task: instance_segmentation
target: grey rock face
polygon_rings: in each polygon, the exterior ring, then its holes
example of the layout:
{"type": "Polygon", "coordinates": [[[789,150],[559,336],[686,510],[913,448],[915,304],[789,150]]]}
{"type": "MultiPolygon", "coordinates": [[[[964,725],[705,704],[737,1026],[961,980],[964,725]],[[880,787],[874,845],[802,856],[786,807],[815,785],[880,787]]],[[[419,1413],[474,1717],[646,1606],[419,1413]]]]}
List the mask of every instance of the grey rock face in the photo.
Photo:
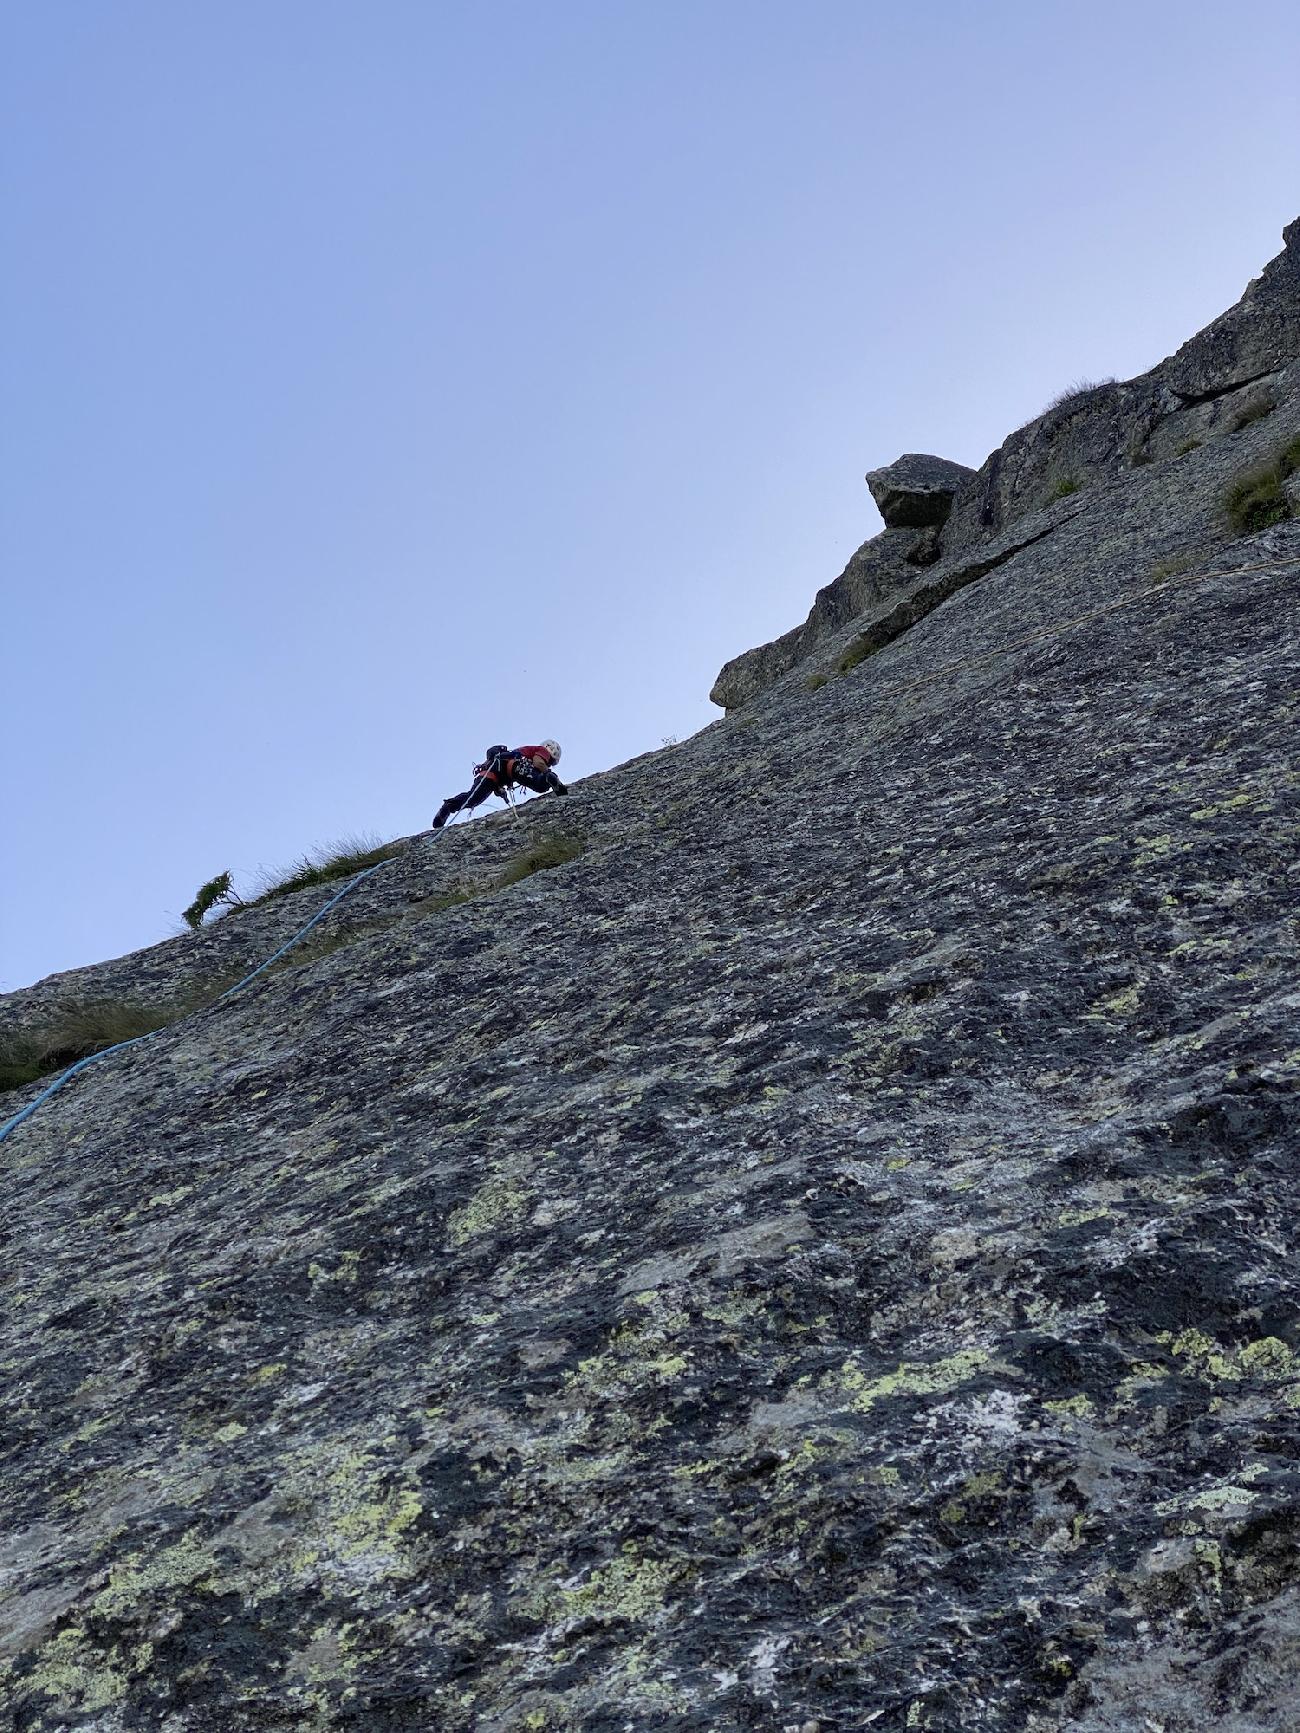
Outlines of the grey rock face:
{"type": "MultiPolygon", "coordinates": [[[[936,465],[954,475],[957,490],[932,508],[943,513],[941,542],[918,541],[910,563],[928,565],[939,557],[961,561],[1060,499],[1144,467],[1176,463],[1201,446],[1235,439],[1255,402],[1290,389],[1281,378],[1300,356],[1300,219],[1284,230],[1285,249],[1248,288],[1239,303],[1154,369],[1136,379],[1082,389],[1010,435],[976,473],[940,459],[910,456],[867,477],[888,523],[940,521],[916,516],[926,508],[901,486],[895,498],[887,479],[901,467],[936,465]]],[[[796,631],[728,663],[710,695],[715,702],[734,709],[790,667],[821,650],[837,628],[823,612],[796,631]]],[[[875,542],[866,543],[854,562],[871,563],[875,542]]]]}
{"type": "Polygon", "coordinates": [[[1178,459],[1201,444],[1233,437],[1252,401],[1277,389],[1278,376],[1300,356],[1300,222],[1284,230],[1284,252],[1270,263],[1237,304],[1148,373],[1130,381],[1086,388],[1012,434],[982,467],[976,482],[961,494],[945,532],[945,547],[959,553],[1043,506],[1063,489],[1093,486],[1131,468],[1178,459]]]}
{"type": "Polygon", "coordinates": [[[932,525],[923,530],[905,556],[908,563],[915,566],[926,566],[936,563],[942,554],[942,545],[940,537],[940,526],[932,525]]]}
{"type": "Polygon", "coordinates": [[[729,710],[742,705],[839,632],[865,610],[888,602],[903,594],[916,578],[908,561],[917,539],[913,531],[887,530],[860,547],[836,581],[819,590],[806,622],[778,639],[732,659],[721,670],[710,693],[711,701],[729,710]]]}
{"type": "Polygon", "coordinates": [[[1298,218],[1283,231],[1284,250],[1247,289],[1239,303],[1186,343],[1156,371],[1173,394],[1189,405],[1221,396],[1268,376],[1300,352],[1300,222],[1298,218]]]}
{"type": "Polygon", "coordinates": [[[887,528],[941,526],[947,519],[954,499],[963,484],[970,481],[976,473],[966,466],[930,455],[906,454],[890,465],[869,472],[865,480],[887,528]]]}
{"type": "MultiPolygon", "coordinates": [[[[0,1284],[0,1723],[30,1733],[370,1733],[734,1733],[788,1729],[1007,1733],[1280,1732],[1291,1724],[1300,1611],[1300,931],[1300,523],[1231,541],[1220,504],[1233,475],[1300,433],[1300,368],[1281,369],[1274,413],[1166,463],[1122,469],[916,571],[900,529],[876,596],[734,714],[680,745],[577,784],[570,798],[413,840],[325,923],[333,947],[81,1074],[6,1141],[0,1284]],[[576,860],[504,890],[488,888],[519,849],[555,831],[582,836],[576,860]],[[859,647],[858,665],[809,692],[806,672],[859,647]]],[[[78,976],[78,989],[161,991],[190,973],[263,954],[321,901],[311,892],[78,976]]],[[[0,1003],[16,1023],[40,1017],[58,981],[0,1003]]]]}

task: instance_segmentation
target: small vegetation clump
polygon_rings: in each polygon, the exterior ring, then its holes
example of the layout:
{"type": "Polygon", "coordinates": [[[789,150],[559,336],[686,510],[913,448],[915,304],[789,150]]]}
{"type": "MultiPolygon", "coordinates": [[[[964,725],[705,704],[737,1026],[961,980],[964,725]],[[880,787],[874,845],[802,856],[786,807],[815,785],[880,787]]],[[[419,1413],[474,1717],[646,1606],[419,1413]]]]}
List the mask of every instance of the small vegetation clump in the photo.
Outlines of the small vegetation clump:
{"type": "Polygon", "coordinates": [[[354,876],[365,869],[395,857],[402,852],[402,844],[379,844],[368,838],[348,838],[302,858],[285,876],[264,884],[254,902],[263,903],[299,890],[327,884],[354,876]]]}
{"type": "Polygon", "coordinates": [[[494,888],[504,888],[519,882],[537,872],[559,866],[574,859],[583,852],[583,840],[574,836],[557,834],[539,840],[511,860],[497,877],[494,888]]]}
{"type": "Polygon", "coordinates": [[[1129,453],[1129,460],[1131,467],[1143,467],[1149,465],[1153,462],[1153,454],[1145,443],[1133,445],[1129,453]]]}
{"type": "Polygon", "coordinates": [[[1049,501],[1059,500],[1079,491],[1081,484],[1075,476],[1064,476],[1057,479],[1050,489],[1048,495],[1049,501]]]}
{"type": "Polygon", "coordinates": [[[197,931],[202,925],[205,917],[214,907],[223,906],[235,908],[244,906],[243,901],[232,888],[231,873],[227,870],[208,881],[198,890],[193,901],[183,912],[183,919],[192,930],[197,931]]]}
{"type": "Polygon", "coordinates": [[[1276,399],[1269,394],[1261,394],[1244,405],[1234,418],[1232,425],[1232,432],[1240,431],[1272,414],[1277,406],[1276,399]]]}
{"type": "Polygon", "coordinates": [[[1103,388],[1117,383],[1113,375],[1099,380],[1080,379],[1067,386],[1061,391],[1047,404],[1043,413],[1048,413],[1071,404],[1103,388]]]}
{"type": "Polygon", "coordinates": [[[407,914],[412,918],[422,918],[436,914],[469,901],[475,893],[470,887],[458,886],[447,891],[421,899],[410,907],[407,914]]]}
{"type": "Polygon", "coordinates": [[[871,655],[875,647],[868,635],[862,634],[853,640],[837,661],[836,672],[842,675],[848,673],[871,655]]]}
{"type": "Polygon", "coordinates": [[[808,676],[804,682],[806,690],[810,692],[815,692],[828,683],[828,675],[818,672],[808,676]]]}
{"type": "Polygon", "coordinates": [[[1203,442],[1198,438],[1190,438],[1179,445],[1176,451],[1175,455],[1180,457],[1188,455],[1193,451],[1200,448],[1203,442]]]}
{"type": "Polygon", "coordinates": [[[1237,478],[1228,492],[1225,505],[1229,521],[1238,534],[1244,535],[1258,532],[1292,517],[1292,510],[1285,491],[1285,481],[1300,469],[1300,435],[1269,460],[1247,471],[1237,478]]]}
{"type": "Polygon", "coordinates": [[[204,990],[178,1000],[148,1005],[129,1001],[70,1001],[52,1012],[46,1022],[0,1039],[0,1091],[17,1088],[59,1071],[92,1054],[157,1031],[210,1004],[231,982],[225,979],[204,990]]]}
{"type": "MultiPolygon", "coordinates": [[[[160,1030],[215,1002],[240,976],[234,975],[212,982],[186,997],[149,1005],[128,1001],[69,1001],[51,1012],[44,1023],[0,1038],[0,1092],[28,1085],[95,1053],[160,1030]]],[[[490,883],[474,886],[459,885],[420,900],[402,914],[383,915],[363,925],[320,936],[295,949],[272,966],[273,972],[313,963],[350,944],[402,924],[405,920],[436,915],[487,891],[505,888],[542,871],[570,862],[584,851],[584,840],[571,834],[544,836],[514,857],[490,883]]],[[[267,887],[258,901],[351,876],[398,853],[398,847],[347,843],[305,860],[291,876],[267,887]]],[[[196,930],[209,910],[229,897],[237,906],[247,906],[231,893],[228,872],[202,886],[185,918],[196,930]]]]}

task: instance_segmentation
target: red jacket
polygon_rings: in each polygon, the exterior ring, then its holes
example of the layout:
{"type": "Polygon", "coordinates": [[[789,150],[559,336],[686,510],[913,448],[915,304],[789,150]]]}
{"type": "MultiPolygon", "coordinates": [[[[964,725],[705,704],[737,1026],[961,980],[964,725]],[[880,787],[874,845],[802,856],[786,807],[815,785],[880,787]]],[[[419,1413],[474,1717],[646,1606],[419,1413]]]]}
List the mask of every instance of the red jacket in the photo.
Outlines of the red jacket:
{"type": "Polygon", "coordinates": [[[540,759],[546,768],[551,768],[554,762],[550,753],[541,745],[526,745],[516,748],[512,756],[525,757],[531,759],[540,759]]]}

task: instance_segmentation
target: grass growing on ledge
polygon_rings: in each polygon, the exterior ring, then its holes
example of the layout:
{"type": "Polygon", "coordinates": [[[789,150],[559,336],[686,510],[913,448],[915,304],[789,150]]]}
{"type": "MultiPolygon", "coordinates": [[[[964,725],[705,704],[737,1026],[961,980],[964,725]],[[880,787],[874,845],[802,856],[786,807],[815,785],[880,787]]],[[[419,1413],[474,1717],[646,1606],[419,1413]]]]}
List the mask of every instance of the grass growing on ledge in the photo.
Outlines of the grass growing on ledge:
{"type": "Polygon", "coordinates": [[[422,899],[408,909],[407,915],[412,918],[422,918],[436,914],[470,901],[475,893],[471,888],[461,886],[422,899]]]}
{"type": "Polygon", "coordinates": [[[148,1005],[130,1001],[71,1001],[51,1011],[46,1022],[0,1038],[0,1091],[18,1088],[55,1073],[96,1052],[165,1028],[211,1003],[238,977],[230,976],[181,999],[148,1005]]]}
{"type": "Polygon", "coordinates": [[[562,865],[574,859],[583,852],[584,844],[579,837],[558,834],[540,839],[511,860],[494,880],[494,888],[506,888],[538,872],[562,865]]]}
{"type": "Polygon", "coordinates": [[[1232,420],[1232,431],[1237,432],[1265,418],[1274,412],[1277,406],[1276,399],[1269,394],[1261,394],[1244,405],[1232,420]]]}
{"type": "Polygon", "coordinates": [[[1072,476],[1065,476],[1058,479],[1049,490],[1048,497],[1049,501],[1055,501],[1066,497],[1080,490],[1081,484],[1078,479],[1072,476]]]}
{"type": "Polygon", "coordinates": [[[1300,436],[1297,436],[1271,459],[1243,473],[1233,483],[1223,503],[1230,523],[1240,536],[1255,533],[1290,518],[1292,511],[1284,487],[1286,480],[1300,469],[1300,436]]]}
{"type": "Polygon", "coordinates": [[[1067,386],[1051,399],[1042,413],[1046,414],[1078,402],[1107,387],[1116,383],[1116,379],[1111,375],[1099,380],[1080,379],[1067,386]]]}
{"type": "Polygon", "coordinates": [[[373,839],[351,837],[304,856],[289,873],[264,885],[253,902],[260,904],[302,889],[323,885],[349,878],[368,868],[403,853],[403,844],[377,844],[373,839]]]}
{"type": "MultiPolygon", "coordinates": [[[[212,982],[183,998],[149,1005],[130,1001],[72,1001],[53,1009],[43,1023],[0,1038],[0,1093],[19,1088],[62,1070],[89,1055],[169,1026],[211,1004],[242,976],[242,971],[212,982]]],[[[317,962],[357,941],[455,907],[489,891],[506,888],[535,874],[567,863],[584,852],[584,839],[573,835],[558,834],[542,837],[511,859],[494,879],[477,887],[462,884],[420,900],[402,913],[385,914],[360,926],[321,936],[294,949],[271,967],[270,974],[317,962]]],[[[399,846],[365,847],[354,845],[339,846],[302,865],[294,875],[264,890],[259,901],[352,875],[400,852],[399,846]]]]}
{"type": "Polygon", "coordinates": [[[841,655],[836,664],[837,674],[844,675],[864,661],[874,652],[875,646],[865,634],[854,639],[841,655]]]}

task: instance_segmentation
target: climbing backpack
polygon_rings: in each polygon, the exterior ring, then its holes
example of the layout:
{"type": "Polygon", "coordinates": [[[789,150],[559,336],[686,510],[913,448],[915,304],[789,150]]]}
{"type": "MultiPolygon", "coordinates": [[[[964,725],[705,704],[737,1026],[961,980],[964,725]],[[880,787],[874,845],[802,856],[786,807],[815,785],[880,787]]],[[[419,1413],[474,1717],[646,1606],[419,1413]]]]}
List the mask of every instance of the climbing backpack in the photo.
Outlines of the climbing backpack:
{"type": "Polygon", "coordinates": [[[475,788],[486,781],[497,797],[509,805],[510,799],[509,789],[514,779],[514,761],[505,745],[496,745],[489,748],[484,761],[474,767],[475,788]]]}
{"type": "Polygon", "coordinates": [[[507,779],[508,771],[507,759],[509,749],[504,745],[493,745],[488,748],[483,762],[473,767],[473,773],[476,779],[486,777],[495,782],[501,782],[507,779]]]}

